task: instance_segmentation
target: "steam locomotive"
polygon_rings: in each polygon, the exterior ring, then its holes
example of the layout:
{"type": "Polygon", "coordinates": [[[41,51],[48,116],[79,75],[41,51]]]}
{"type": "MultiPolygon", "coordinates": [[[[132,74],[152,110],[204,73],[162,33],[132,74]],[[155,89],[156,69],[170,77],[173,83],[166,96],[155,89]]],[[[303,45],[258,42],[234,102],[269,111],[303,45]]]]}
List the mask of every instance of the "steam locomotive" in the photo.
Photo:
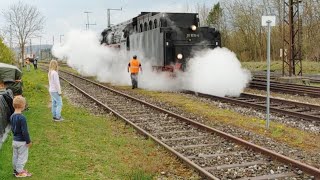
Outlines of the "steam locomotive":
{"type": "MultiPolygon", "coordinates": [[[[186,68],[187,60],[193,56],[193,52],[199,50],[206,48],[212,49],[221,46],[221,39],[220,32],[214,28],[206,27],[200,27],[199,16],[197,13],[177,13],[155,12],[141,12],[141,14],[127,21],[105,29],[102,33],[101,44],[126,50],[133,52],[143,53],[144,57],[149,59],[156,70],[172,71],[179,69],[184,71],[186,68]]],[[[141,55],[137,53],[138,57],[141,55]]]]}

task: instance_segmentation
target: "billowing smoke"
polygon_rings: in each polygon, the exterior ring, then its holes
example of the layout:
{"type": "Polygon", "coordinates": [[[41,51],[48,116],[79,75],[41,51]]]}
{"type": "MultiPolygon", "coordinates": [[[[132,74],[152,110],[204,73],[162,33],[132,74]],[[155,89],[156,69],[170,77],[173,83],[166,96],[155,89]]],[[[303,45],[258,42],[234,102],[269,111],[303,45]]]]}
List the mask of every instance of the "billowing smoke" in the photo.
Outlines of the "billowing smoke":
{"type": "Polygon", "coordinates": [[[137,54],[142,64],[143,71],[139,77],[139,87],[150,90],[175,91],[186,89],[221,96],[229,95],[234,96],[238,96],[243,90],[249,81],[251,76],[249,72],[241,68],[241,65],[234,53],[225,48],[217,48],[213,50],[206,50],[196,53],[194,58],[190,59],[188,65],[188,70],[183,73],[181,72],[177,73],[175,78],[164,72],[153,72],[151,60],[144,58],[142,53],[136,52],[132,52],[128,53],[100,45],[99,36],[95,32],[72,30],[66,35],[66,39],[63,45],[58,44],[54,46],[52,51],[54,55],[60,59],[67,59],[67,64],[85,76],[96,76],[98,81],[105,82],[109,82],[115,85],[131,85],[130,75],[127,71],[127,66],[129,61],[133,54],[137,54]]]}
{"type": "Polygon", "coordinates": [[[232,96],[238,96],[244,89],[251,78],[251,73],[246,70],[241,68],[241,65],[235,54],[226,48],[217,48],[213,50],[206,50],[196,53],[196,56],[189,61],[188,67],[187,71],[185,75],[185,87],[188,89],[209,94],[213,94],[219,96],[223,96],[227,95],[232,96]]]}
{"type": "Polygon", "coordinates": [[[120,53],[107,47],[100,45],[99,40],[99,36],[95,33],[91,31],[87,31],[71,30],[66,36],[66,41],[62,44],[57,44],[53,47],[52,52],[54,55],[60,59],[66,59],[68,65],[76,70],[83,75],[88,76],[97,76],[98,81],[109,82],[119,85],[127,85],[130,83],[130,79],[128,79],[128,74],[126,70],[127,61],[123,61],[127,58],[127,54],[120,53]]]}

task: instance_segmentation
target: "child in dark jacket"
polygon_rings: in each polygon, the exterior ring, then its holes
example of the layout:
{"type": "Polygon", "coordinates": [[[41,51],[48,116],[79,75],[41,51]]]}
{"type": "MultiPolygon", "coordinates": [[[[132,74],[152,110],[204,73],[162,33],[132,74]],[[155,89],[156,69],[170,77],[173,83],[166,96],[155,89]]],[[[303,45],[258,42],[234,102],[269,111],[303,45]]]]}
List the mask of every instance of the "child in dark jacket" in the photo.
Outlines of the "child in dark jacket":
{"type": "Polygon", "coordinates": [[[26,118],[21,114],[22,112],[25,108],[26,103],[25,99],[21,96],[18,96],[13,99],[13,106],[15,110],[14,114],[12,114],[10,118],[11,128],[13,135],[13,144],[12,142],[13,150],[13,163],[14,175],[17,177],[28,177],[32,175],[24,169],[24,167],[28,159],[28,149],[31,147],[32,143],[29,135],[26,118]]]}

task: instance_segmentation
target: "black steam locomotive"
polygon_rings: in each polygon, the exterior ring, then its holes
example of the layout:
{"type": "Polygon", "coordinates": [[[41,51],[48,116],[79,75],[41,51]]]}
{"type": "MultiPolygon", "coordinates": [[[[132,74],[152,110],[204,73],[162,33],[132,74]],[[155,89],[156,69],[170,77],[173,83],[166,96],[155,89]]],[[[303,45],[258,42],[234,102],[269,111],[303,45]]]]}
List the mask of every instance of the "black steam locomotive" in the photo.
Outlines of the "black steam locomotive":
{"type": "Polygon", "coordinates": [[[150,59],[154,69],[161,70],[173,71],[176,69],[185,70],[187,60],[192,56],[194,51],[200,50],[206,48],[210,48],[212,49],[221,45],[221,37],[219,31],[215,30],[215,28],[205,27],[199,27],[199,17],[197,13],[175,13],[153,12],[142,12],[140,15],[120,24],[107,28],[101,33],[102,37],[101,44],[135,52],[143,53],[144,57],[150,59]]]}

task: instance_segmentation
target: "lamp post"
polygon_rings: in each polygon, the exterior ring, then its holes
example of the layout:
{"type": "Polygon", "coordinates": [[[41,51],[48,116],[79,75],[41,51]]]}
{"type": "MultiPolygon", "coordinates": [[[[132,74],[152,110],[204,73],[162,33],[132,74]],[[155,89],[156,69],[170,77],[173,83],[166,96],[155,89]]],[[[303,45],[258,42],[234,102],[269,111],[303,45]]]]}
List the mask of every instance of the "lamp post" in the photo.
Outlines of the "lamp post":
{"type": "Polygon", "coordinates": [[[275,16],[262,16],[262,26],[267,26],[268,30],[267,43],[267,90],[266,107],[266,128],[269,129],[270,125],[270,56],[271,42],[270,44],[271,38],[271,26],[275,26],[275,20],[276,20],[275,16]]]}
{"type": "Polygon", "coordinates": [[[40,40],[40,44],[39,53],[39,59],[40,61],[42,56],[41,55],[42,49],[41,45],[42,47],[41,40],[42,36],[39,36],[40,40]]]}

